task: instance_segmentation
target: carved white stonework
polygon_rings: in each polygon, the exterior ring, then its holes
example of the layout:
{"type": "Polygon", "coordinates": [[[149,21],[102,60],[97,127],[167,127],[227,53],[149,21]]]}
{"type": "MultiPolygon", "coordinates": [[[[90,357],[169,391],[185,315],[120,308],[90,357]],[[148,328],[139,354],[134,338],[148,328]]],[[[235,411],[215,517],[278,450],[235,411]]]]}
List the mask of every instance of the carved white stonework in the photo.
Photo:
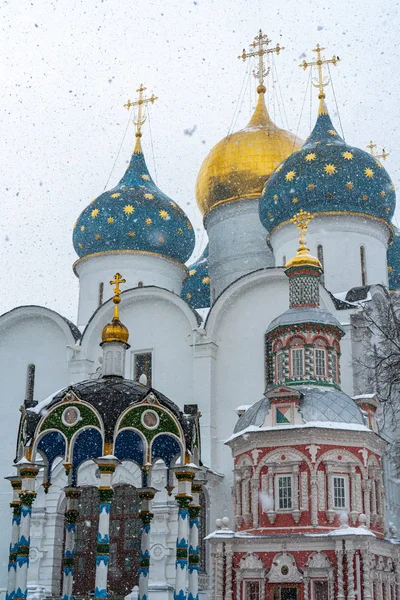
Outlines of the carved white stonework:
{"type": "Polygon", "coordinates": [[[251,454],[253,461],[254,465],[256,466],[257,464],[259,455],[262,451],[258,449],[253,449],[255,450],[252,450],[251,454]]]}
{"type": "Polygon", "coordinates": [[[286,552],[282,552],[274,557],[267,577],[270,583],[283,583],[287,582],[294,583],[303,581],[303,577],[297,567],[296,561],[292,555],[286,552]]]}
{"type": "Polygon", "coordinates": [[[306,447],[306,448],[309,452],[311,459],[312,464],[315,464],[318,451],[320,448],[321,447],[315,444],[312,444],[306,447]]]}
{"type": "Polygon", "coordinates": [[[327,555],[322,552],[313,552],[309,557],[306,563],[306,566],[313,569],[327,569],[331,567],[331,563],[327,555]]]}
{"type": "Polygon", "coordinates": [[[249,553],[242,557],[239,564],[239,568],[242,570],[256,570],[265,569],[265,565],[261,558],[257,554],[249,553]]]}
{"type": "Polygon", "coordinates": [[[326,509],[326,491],[325,478],[325,474],[324,472],[320,470],[317,474],[318,488],[318,507],[321,511],[326,509]]]}
{"type": "Polygon", "coordinates": [[[360,473],[356,473],[355,480],[355,510],[359,513],[363,512],[362,511],[362,492],[361,475],[360,473]]]}
{"type": "Polygon", "coordinates": [[[307,471],[303,471],[302,473],[301,471],[301,505],[300,507],[302,511],[308,511],[309,505],[309,500],[308,479],[308,473],[307,471]]]}
{"type": "Polygon", "coordinates": [[[364,448],[357,451],[361,454],[363,461],[364,467],[366,467],[368,462],[368,458],[369,454],[367,449],[365,448],[364,448]]]}

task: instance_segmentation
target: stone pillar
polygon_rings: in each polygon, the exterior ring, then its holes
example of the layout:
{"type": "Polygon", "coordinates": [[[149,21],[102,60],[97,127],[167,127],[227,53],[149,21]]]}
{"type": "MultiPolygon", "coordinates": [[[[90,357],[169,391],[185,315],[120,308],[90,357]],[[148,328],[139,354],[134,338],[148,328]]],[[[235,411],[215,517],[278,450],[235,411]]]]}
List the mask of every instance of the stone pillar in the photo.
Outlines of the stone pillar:
{"type": "Polygon", "coordinates": [[[350,492],[351,496],[350,501],[351,499],[350,508],[350,519],[353,526],[355,526],[358,515],[357,507],[356,476],[356,470],[354,465],[350,465],[350,492]]]}
{"type": "Polygon", "coordinates": [[[239,569],[237,569],[236,572],[236,600],[241,600],[242,596],[241,594],[242,580],[242,575],[239,569]]]}
{"type": "Polygon", "coordinates": [[[293,506],[292,515],[295,523],[298,523],[300,519],[301,513],[299,509],[299,465],[294,465],[292,473],[293,473],[293,491],[292,495],[293,499],[293,506]]]}
{"type": "Polygon", "coordinates": [[[355,600],[356,597],[355,592],[355,588],[354,565],[354,548],[350,548],[346,550],[347,576],[347,600],[355,600]]]}
{"type": "Polygon", "coordinates": [[[215,600],[223,600],[224,582],[224,545],[222,542],[217,544],[216,560],[214,565],[215,587],[215,600]]]}
{"type": "Polygon", "coordinates": [[[311,491],[311,521],[313,526],[316,527],[318,524],[318,488],[317,475],[313,474],[310,479],[311,491]]]}
{"type": "Polygon", "coordinates": [[[21,503],[19,499],[19,493],[22,486],[22,482],[20,477],[16,475],[12,477],[12,475],[5,478],[9,480],[13,490],[13,499],[10,505],[13,513],[12,520],[12,524],[11,539],[9,551],[8,576],[6,600],[13,600],[15,593],[16,574],[17,566],[17,558],[19,534],[21,515],[21,503]]]}
{"type": "Polygon", "coordinates": [[[225,543],[225,564],[226,568],[225,581],[225,593],[224,600],[233,600],[232,580],[233,574],[233,549],[231,543],[225,543]]]}
{"type": "Polygon", "coordinates": [[[35,480],[39,471],[39,467],[25,459],[23,459],[17,464],[18,474],[21,479],[21,489],[19,493],[19,497],[21,504],[21,513],[19,531],[18,547],[16,563],[17,562],[15,585],[15,593],[14,600],[25,600],[27,597],[27,583],[29,563],[30,541],[30,528],[32,505],[36,496],[35,487],[35,480]]]}
{"type": "Polygon", "coordinates": [[[373,595],[372,588],[372,584],[370,568],[370,553],[368,548],[366,548],[361,550],[362,566],[362,582],[363,596],[363,600],[372,600],[373,595]]]}
{"type": "Polygon", "coordinates": [[[303,599],[305,600],[309,600],[309,589],[310,581],[309,577],[304,577],[304,592],[303,599]]]}
{"type": "Polygon", "coordinates": [[[335,516],[334,503],[333,478],[331,475],[331,466],[328,464],[326,464],[327,485],[327,489],[328,507],[326,514],[328,522],[332,524],[335,516]]]}
{"type": "Polygon", "coordinates": [[[111,484],[112,476],[119,461],[114,457],[110,457],[104,456],[93,460],[98,465],[100,473],[99,496],[100,501],[99,512],[99,519],[96,554],[96,569],[94,599],[97,600],[107,598],[107,582],[109,558],[109,529],[111,502],[113,495],[113,490],[111,484]]]}
{"type": "Polygon", "coordinates": [[[367,518],[367,525],[368,529],[370,527],[371,519],[371,508],[370,504],[371,486],[371,482],[369,479],[365,479],[362,484],[364,496],[364,512],[367,518]]]}
{"type": "Polygon", "coordinates": [[[396,589],[397,593],[395,597],[395,600],[400,600],[400,552],[398,552],[395,561],[395,571],[396,589]]]}
{"type": "Polygon", "coordinates": [[[190,519],[189,524],[189,565],[188,569],[189,573],[188,592],[188,600],[198,600],[199,557],[199,526],[200,510],[201,510],[199,497],[202,489],[202,483],[198,481],[194,481],[192,484],[192,502],[189,508],[189,515],[190,519]]]}
{"type": "Polygon", "coordinates": [[[377,517],[377,501],[376,488],[375,471],[371,469],[371,474],[372,478],[371,485],[371,521],[374,525],[375,524],[377,517]]]}
{"type": "Polygon", "coordinates": [[[268,518],[271,524],[275,523],[276,516],[275,505],[274,482],[274,471],[273,466],[268,466],[268,492],[269,500],[271,504],[271,508],[267,511],[268,518]]]}
{"type": "Polygon", "coordinates": [[[140,517],[141,521],[141,542],[139,564],[139,591],[138,600],[147,600],[148,596],[149,570],[150,564],[150,527],[153,514],[150,510],[150,504],[154,497],[157,490],[151,487],[144,487],[137,490],[141,503],[140,517]]]}
{"type": "Polygon", "coordinates": [[[76,522],[79,512],[78,506],[81,490],[73,486],[65,488],[66,506],[64,521],[65,525],[65,541],[63,563],[63,577],[62,600],[73,600],[74,563],[75,557],[76,533],[76,522]]]}
{"type": "Polygon", "coordinates": [[[195,473],[193,467],[185,466],[175,467],[175,474],[178,481],[178,492],[175,497],[178,505],[178,532],[176,546],[176,566],[175,581],[174,600],[187,600],[186,590],[188,569],[188,540],[189,534],[188,511],[192,499],[191,488],[195,473]]]}
{"type": "Polygon", "coordinates": [[[242,513],[244,521],[247,526],[251,524],[251,488],[250,484],[251,478],[251,469],[247,468],[244,472],[242,480],[243,499],[242,508],[242,513]]]}
{"type": "Polygon", "coordinates": [[[343,573],[343,549],[336,549],[337,567],[337,600],[345,600],[344,592],[343,573]]]}
{"type": "Polygon", "coordinates": [[[253,517],[253,528],[257,528],[259,524],[259,479],[257,475],[251,479],[251,510],[253,517]]]}

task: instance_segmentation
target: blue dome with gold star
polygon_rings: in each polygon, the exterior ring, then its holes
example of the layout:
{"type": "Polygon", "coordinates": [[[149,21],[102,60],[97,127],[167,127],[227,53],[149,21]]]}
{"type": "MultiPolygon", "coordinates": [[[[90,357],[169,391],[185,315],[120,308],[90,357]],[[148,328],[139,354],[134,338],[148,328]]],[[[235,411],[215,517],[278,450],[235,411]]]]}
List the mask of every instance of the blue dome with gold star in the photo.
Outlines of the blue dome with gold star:
{"type": "Polygon", "coordinates": [[[397,227],[393,225],[394,235],[391,243],[388,248],[387,253],[388,276],[389,284],[389,288],[391,291],[400,290],[400,231],[397,227]]]}
{"type": "Polygon", "coordinates": [[[188,267],[189,271],[188,277],[183,284],[182,289],[181,296],[193,309],[207,308],[211,306],[210,297],[210,279],[208,271],[208,258],[209,254],[208,243],[200,258],[194,263],[188,267]]]}
{"type": "Polygon", "coordinates": [[[259,206],[261,222],[267,230],[271,231],[294,216],[301,209],[315,214],[357,213],[384,220],[389,223],[395,208],[395,196],[394,187],[387,172],[377,158],[362,150],[348,145],[338,134],[333,126],[325,104],[321,101],[318,118],[312,133],[301,149],[290,156],[278,166],[265,185],[259,206]]]}
{"type": "Polygon", "coordinates": [[[74,247],[80,258],[93,254],[104,253],[111,251],[124,251],[156,253],[185,263],[192,253],[195,245],[195,237],[192,225],[182,209],[159,189],[150,176],[141,147],[139,134],[129,165],[121,181],[112,189],[103,193],[91,203],[80,215],[74,227],[73,238],[74,247]]]}

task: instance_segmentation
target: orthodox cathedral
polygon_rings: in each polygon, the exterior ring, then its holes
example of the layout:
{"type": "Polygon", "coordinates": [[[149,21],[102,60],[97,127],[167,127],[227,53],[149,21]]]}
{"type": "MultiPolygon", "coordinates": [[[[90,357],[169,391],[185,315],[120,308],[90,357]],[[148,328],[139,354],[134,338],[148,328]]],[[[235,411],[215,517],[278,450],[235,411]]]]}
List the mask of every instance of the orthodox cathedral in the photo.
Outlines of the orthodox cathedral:
{"type": "Polygon", "coordinates": [[[142,129],[148,107],[157,99],[140,86],[137,100],[126,105],[135,112],[136,142],[128,168],[117,185],[94,199],[80,214],[73,229],[73,242],[78,258],[72,267],[80,283],[76,325],[49,308],[29,305],[17,307],[0,317],[3,453],[0,504],[4,534],[0,545],[2,589],[7,600],[86,597],[154,600],[398,600],[400,596],[400,495],[396,470],[387,451],[397,432],[380,422],[381,407],[374,374],[359,367],[360,358],[374,349],[373,333],[364,345],[363,306],[383,306],[400,287],[400,236],[391,221],[395,210],[395,190],[372,141],[367,152],[350,145],[336,129],[326,105],[327,67],[337,65],[339,58],[326,59],[317,44],[314,60],[299,66],[313,69],[319,101],[314,127],[305,142],[273,123],[266,108],[269,56],[282,50],[260,32],[242,59],[256,58],[257,106],[247,126],[221,140],[208,154],[199,170],[195,194],[209,242],[196,262],[187,265],[196,243],[192,224],[179,205],[158,189],[146,164],[142,146],[142,129]]]}

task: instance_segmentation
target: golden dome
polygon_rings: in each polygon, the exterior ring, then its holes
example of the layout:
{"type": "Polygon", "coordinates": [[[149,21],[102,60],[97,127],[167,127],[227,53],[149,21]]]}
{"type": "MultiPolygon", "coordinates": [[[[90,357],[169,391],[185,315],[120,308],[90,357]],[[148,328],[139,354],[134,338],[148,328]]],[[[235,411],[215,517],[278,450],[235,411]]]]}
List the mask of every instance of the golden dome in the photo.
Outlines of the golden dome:
{"type": "Polygon", "coordinates": [[[288,269],[293,267],[310,266],[315,267],[322,271],[322,267],[320,261],[315,257],[310,254],[310,250],[306,246],[304,242],[300,242],[300,247],[299,247],[295,256],[286,262],[285,268],[288,269]]]}
{"type": "Polygon", "coordinates": [[[276,126],[269,117],[264,98],[266,88],[262,84],[256,89],[259,95],[255,111],[247,127],[226,137],[214,146],[202,164],[196,181],[196,196],[199,209],[205,215],[214,207],[220,204],[246,198],[255,198],[260,197],[265,184],[268,178],[280,163],[301,146],[301,140],[291,133],[276,126]]]}
{"type": "Polygon", "coordinates": [[[109,323],[103,328],[102,335],[102,343],[109,342],[120,342],[127,343],[129,338],[129,332],[126,326],[124,325],[118,320],[113,319],[111,323],[109,323]]]}
{"type": "Polygon", "coordinates": [[[114,304],[114,312],[112,321],[104,326],[102,333],[102,343],[117,342],[121,342],[127,344],[129,337],[129,332],[126,326],[122,324],[119,318],[119,304],[121,300],[120,295],[121,292],[119,287],[121,283],[126,283],[126,280],[121,277],[120,273],[116,273],[113,280],[109,282],[111,285],[115,285],[114,294],[112,300],[114,304]]]}

